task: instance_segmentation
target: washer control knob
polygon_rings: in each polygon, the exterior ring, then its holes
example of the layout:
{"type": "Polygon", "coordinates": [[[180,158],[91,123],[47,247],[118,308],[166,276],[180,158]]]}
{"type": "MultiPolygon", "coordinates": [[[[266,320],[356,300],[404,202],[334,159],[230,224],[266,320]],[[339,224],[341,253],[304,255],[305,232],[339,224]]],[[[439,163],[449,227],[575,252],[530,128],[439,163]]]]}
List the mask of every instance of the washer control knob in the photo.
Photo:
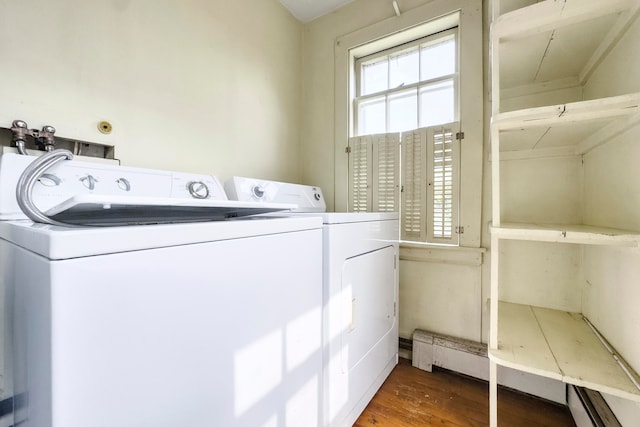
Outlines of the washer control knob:
{"type": "Polygon", "coordinates": [[[321,199],[321,195],[318,193],[314,193],[314,198],[317,202],[318,201],[321,199]]]}
{"type": "Polygon", "coordinates": [[[47,187],[52,187],[60,185],[62,181],[61,180],[60,178],[53,174],[50,174],[46,173],[41,175],[41,176],[38,180],[41,184],[47,187]]]}
{"type": "Polygon", "coordinates": [[[209,197],[209,189],[206,184],[201,181],[191,181],[187,187],[189,192],[192,197],[198,199],[205,199],[209,197]]]}
{"type": "Polygon", "coordinates": [[[257,185],[252,188],[252,191],[254,195],[254,196],[260,199],[264,197],[265,193],[265,191],[263,187],[259,185],[257,185]]]}
{"type": "Polygon", "coordinates": [[[127,192],[131,190],[131,185],[129,181],[125,178],[120,178],[116,180],[116,184],[117,183],[119,189],[127,192]]]}
{"type": "Polygon", "coordinates": [[[89,174],[87,176],[80,178],[80,180],[84,186],[90,190],[94,190],[95,188],[95,183],[99,181],[96,178],[89,174]]]}

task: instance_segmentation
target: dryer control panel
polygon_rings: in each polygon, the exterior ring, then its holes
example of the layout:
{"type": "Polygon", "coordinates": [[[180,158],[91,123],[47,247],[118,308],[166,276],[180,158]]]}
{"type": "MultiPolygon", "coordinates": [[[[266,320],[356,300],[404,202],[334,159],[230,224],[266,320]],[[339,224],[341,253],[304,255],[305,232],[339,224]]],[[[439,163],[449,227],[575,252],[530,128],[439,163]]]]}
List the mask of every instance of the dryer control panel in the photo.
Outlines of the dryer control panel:
{"type": "Polygon", "coordinates": [[[235,176],[225,182],[224,188],[229,199],[232,200],[258,202],[285,203],[297,204],[298,208],[291,211],[294,212],[326,212],[326,204],[320,187],[251,178],[235,176]]]}

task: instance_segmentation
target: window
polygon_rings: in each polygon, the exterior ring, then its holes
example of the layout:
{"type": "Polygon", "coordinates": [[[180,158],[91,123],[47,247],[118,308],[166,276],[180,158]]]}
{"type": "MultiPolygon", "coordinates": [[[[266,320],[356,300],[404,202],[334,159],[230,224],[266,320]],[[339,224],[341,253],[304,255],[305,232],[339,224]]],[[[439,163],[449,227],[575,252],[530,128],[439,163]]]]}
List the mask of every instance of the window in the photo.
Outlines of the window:
{"type": "Polygon", "coordinates": [[[457,108],[458,75],[457,58],[457,28],[447,31],[390,49],[357,59],[355,63],[356,93],[354,100],[355,134],[360,135],[403,131],[456,121],[458,115],[457,108]]]}
{"type": "Polygon", "coordinates": [[[353,100],[354,120],[354,137],[350,138],[349,207],[351,211],[399,211],[401,219],[401,240],[434,243],[458,244],[457,232],[459,185],[459,129],[457,101],[458,95],[457,27],[433,35],[356,59],[354,66],[357,93],[353,100]]]}
{"type": "Polygon", "coordinates": [[[333,210],[391,210],[403,212],[403,246],[415,246],[411,254],[422,253],[423,243],[444,243],[470,248],[480,248],[482,227],[483,137],[483,66],[482,0],[433,0],[402,13],[401,19],[387,19],[359,29],[336,39],[335,46],[333,153],[335,159],[333,210]],[[433,169],[419,167],[423,175],[412,174],[414,195],[411,199],[407,175],[411,170],[406,159],[409,133],[413,131],[412,142],[421,137],[425,142],[414,145],[414,151],[424,153],[423,163],[445,154],[441,163],[432,163],[433,169]],[[427,54],[449,47],[455,42],[455,72],[450,72],[451,63],[445,60],[419,66],[419,71],[411,70],[406,64],[426,62],[427,54]],[[435,173],[441,173],[445,182],[450,176],[452,186],[441,185],[437,193],[435,173]],[[359,184],[361,192],[354,192],[354,160],[359,166],[359,184]],[[371,78],[359,76],[357,70],[364,65],[371,78]],[[356,161],[357,151],[368,153],[365,161],[356,161]],[[435,184],[425,190],[430,173],[435,184]],[[440,137],[445,139],[444,150],[438,150],[440,137]],[[442,239],[443,234],[453,233],[452,239],[442,239]],[[458,140],[456,135],[463,130],[465,138],[458,140]],[[378,173],[384,160],[384,173],[378,173]],[[396,176],[390,185],[388,176],[396,176]],[[390,188],[394,189],[393,197],[389,196],[390,188]],[[417,247],[411,241],[422,242],[417,247]]]}

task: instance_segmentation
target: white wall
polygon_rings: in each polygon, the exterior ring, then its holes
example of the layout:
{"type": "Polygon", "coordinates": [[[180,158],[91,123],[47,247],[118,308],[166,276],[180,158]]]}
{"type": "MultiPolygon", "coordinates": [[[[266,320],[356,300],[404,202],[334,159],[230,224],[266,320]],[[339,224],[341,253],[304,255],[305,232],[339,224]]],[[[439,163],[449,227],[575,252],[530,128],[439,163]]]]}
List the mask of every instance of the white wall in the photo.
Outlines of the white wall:
{"type": "Polygon", "coordinates": [[[482,313],[481,292],[481,266],[470,264],[457,264],[437,262],[400,260],[400,281],[399,300],[400,312],[399,333],[402,337],[411,338],[415,328],[474,341],[480,341],[482,330],[481,317],[482,313]]]}
{"type": "MultiPolygon", "coordinates": [[[[584,311],[586,315],[634,369],[640,373],[640,342],[637,337],[640,326],[640,311],[638,307],[640,296],[640,251],[636,249],[620,248],[594,247],[586,248],[584,257],[585,271],[584,311]]],[[[619,228],[640,231],[640,168],[637,163],[640,158],[640,123],[633,128],[615,138],[607,144],[597,148],[584,156],[585,192],[585,222],[597,225],[606,225],[619,228]]],[[[640,54],[640,18],[634,24],[603,63],[598,67],[585,87],[585,97],[590,98],[619,95],[634,92],[640,92],[640,54]]],[[[624,426],[636,425],[640,416],[640,405],[606,395],[606,399],[624,426]]]]}
{"type": "Polygon", "coordinates": [[[31,128],[49,124],[57,127],[57,135],[116,145],[116,156],[126,165],[216,174],[222,179],[235,174],[291,181],[299,180],[299,161],[301,61],[302,27],[276,0],[161,0],[155,1],[107,0],[3,1],[0,17],[0,126],[9,127],[13,118],[25,119],[31,128]],[[101,119],[113,123],[113,133],[106,137],[96,131],[96,125],[101,119]]]}

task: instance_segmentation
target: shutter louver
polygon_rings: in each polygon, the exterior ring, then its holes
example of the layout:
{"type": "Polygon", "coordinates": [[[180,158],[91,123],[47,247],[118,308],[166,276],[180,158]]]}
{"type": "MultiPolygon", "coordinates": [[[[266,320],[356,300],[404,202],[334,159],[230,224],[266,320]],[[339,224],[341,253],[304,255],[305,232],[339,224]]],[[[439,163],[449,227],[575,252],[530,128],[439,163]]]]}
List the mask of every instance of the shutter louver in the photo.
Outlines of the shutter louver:
{"type": "Polygon", "coordinates": [[[427,133],[425,129],[405,132],[402,133],[402,191],[401,222],[401,240],[425,241],[426,235],[425,231],[426,217],[426,174],[427,154],[426,150],[427,140],[427,133]]]}
{"type": "Polygon", "coordinates": [[[401,240],[435,243],[459,244],[459,237],[457,233],[459,202],[459,141],[455,138],[460,129],[459,122],[419,129],[402,133],[369,135],[349,138],[349,210],[353,212],[396,212],[400,209],[401,219],[401,240]],[[400,173],[402,190],[398,188],[400,173]]]}
{"type": "Polygon", "coordinates": [[[349,211],[354,212],[366,212],[371,211],[371,189],[371,174],[372,152],[371,136],[363,136],[349,138],[349,146],[351,150],[349,156],[349,211]]]}
{"type": "Polygon", "coordinates": [[[398,197],[399,165],[399,152],[400,134],[396,133],[390,134],[381,134],[373,136],[373,163],[375,166],[373,196],[373,210],[377,212],[397,212],[399,209],[398,197]]]}
{"type": "Polygon", "coordinates": [[[429,203],[432,219],[429,229],[429,241],[444,243],[457,243],[458,239],[455,228],[457,224],[458,214],[458,165],[459,159],[458,150],[459,142],[455,136],[459,126],[456,122],[448,125],[429,128],[430,141],[429,146],[431,157],[429,172],[429,203]]]}

